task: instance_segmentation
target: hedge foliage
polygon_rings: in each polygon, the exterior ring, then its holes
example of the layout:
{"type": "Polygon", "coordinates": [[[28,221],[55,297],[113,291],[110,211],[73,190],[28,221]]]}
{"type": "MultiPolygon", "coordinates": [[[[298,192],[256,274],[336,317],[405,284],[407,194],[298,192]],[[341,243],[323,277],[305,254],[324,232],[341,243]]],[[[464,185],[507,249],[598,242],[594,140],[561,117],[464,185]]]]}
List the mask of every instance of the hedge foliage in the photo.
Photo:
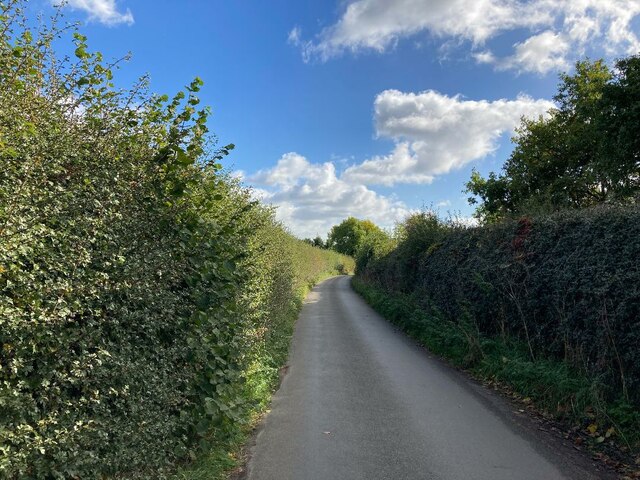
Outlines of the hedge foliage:
{"type": "Polygon", "coordinates": [[[200,108],[197,95],[202,83],[198,78],[174,98],[149,94],[144,80],[129,90],[117,90],[112,83],[114,66],[88,49],[84,36],[74,33],[74,59],[56,57],[51,44],[70,30],[52,24],[31,32],[20,10],[20,2],[3,3],[0,18],[0,309],[0,478],[161,478],[177,461],[191,459],[197,450],[216,441],[216,433],[241,421],[260,397],[255,391],[255,371],[276,369],[268,349],[287,338],[292,312],[296,312],[302,290],[323,276],[353,270],[351,259],[307,245],[288,234],[274,219],[272,211],[253,200],[250,193],[221,171],[220,161],[233,146],[214,150],[206,126],[208,110],[200,108]]]}
{"type": "MultiPolygon", "coordinates": [[[[519,339],[531,362],[558,361],[590,378],[603,405],[616,405],[620,408],[640,411],[640,237],[640,209],[636,207],[601,207],[593,209],[566,212],[543,217],[527,217],[475,228],[466,228],[439,220],[435,214],[423,213],[412,216],[402,226],[398,246],[391,253],[372,260],[365,266],[358,266],[360,283],[411,301],[447,326],[451,326],[468,340],[467,356],[470,363],[483,359],[482,338],[519,339]]],[[[640,428],[640,415],[625,417],[637,432],[640,428]]],[[[407,326],[416,331],[428,326],[417,324],[407,326]]],[[[572,405],[557,405],[558,410],[572,405]]]]}

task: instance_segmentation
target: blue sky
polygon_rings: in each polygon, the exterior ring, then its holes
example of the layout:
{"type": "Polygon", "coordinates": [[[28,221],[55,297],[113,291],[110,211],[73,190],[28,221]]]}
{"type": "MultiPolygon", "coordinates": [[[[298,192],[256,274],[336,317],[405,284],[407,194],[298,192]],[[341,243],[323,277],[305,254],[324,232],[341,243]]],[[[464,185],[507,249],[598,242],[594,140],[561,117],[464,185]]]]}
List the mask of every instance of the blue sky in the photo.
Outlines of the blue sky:
{"type": "MultiPolygon", "coordinates": [[[[325,0],[321,1],[189,0],[179,2],[139,0],[71,0],[65,10],[68,20],[83,22],[82,31],[88,35],[90,46],[113,59],[132,51],[133,59],[122,68],[118,78],[125,85],[148,72],[154,92],[172,94],[198,75],[206,82],[200,98],[215,111],[210,126],[222,144],[233,143],[237,146],[226,165],[256,189],[256,196],[278,206],[278,216],[297,236],[325,235],[330,226],[351,215],[389,227],[413,210],[429,205],[467,217],[473,214],[462,191],[473,167],[484,173],[499,169],[511,150],[509,138],[522,115],[537,116],[547,111],[558,82],[558,72],[570,70],[573,61],[584,56],[612,58],[639,52],[640,0],[325,0]]],[[[52,9],[47,0],[31,0],[33,12],[52,9]]]]}

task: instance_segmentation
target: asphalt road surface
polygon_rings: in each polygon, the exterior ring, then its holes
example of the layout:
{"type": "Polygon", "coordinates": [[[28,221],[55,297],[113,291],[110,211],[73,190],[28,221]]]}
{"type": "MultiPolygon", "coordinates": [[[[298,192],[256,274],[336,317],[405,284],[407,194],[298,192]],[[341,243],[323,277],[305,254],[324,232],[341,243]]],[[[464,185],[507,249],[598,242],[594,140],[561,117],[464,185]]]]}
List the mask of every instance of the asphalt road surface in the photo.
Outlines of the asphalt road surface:
{"type": "Polygon", "coordinates": [[[613,477],[597,470],[588,458],[549,434],[536,430],[534,422],[507,401],[434,358],[377,314],[350,288],[350,277],[334,277],[317,286],[309,295],[298,322],[289,361],[289,370],[273,400],[272,408],[256,440],[248,467],[248,479],[253,480],[375,480],[380,479],[505,480],[601,479],[613,477]]]}

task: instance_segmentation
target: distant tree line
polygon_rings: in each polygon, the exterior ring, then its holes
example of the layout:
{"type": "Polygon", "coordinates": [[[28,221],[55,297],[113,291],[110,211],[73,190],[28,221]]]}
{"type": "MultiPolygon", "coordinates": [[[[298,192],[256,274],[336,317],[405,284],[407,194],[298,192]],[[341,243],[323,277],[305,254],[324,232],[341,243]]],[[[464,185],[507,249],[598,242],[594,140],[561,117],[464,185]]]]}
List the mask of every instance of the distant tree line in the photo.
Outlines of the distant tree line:
{"type": "Polygon", "coordinates": [[[304,242],[310,245],[318,248],[325,249],[327,248],[326,243],[320,236],[316,236],[316,237],[312,239],[308,238],[303,239],[304,242]]]}

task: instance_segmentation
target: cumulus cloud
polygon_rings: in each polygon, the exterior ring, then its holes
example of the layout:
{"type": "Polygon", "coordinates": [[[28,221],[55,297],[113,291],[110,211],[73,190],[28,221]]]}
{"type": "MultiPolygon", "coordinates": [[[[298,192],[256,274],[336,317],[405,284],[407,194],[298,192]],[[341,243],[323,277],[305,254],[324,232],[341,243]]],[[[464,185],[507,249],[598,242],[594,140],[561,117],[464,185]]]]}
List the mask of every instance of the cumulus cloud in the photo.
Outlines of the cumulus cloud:
{"type": "Polygon", "coordinates": [[[348,181],[370,185],[376,184],[387,186],[391,186],[397,183],[407,183],[430,184],[434,179],[434,173],[422,173],[419,163],[419,159],[416,155],[410,143],[406,142],[402,142],[397,144],[391,153],[385,156],[375,156],[358,165],[347,168],[344,174],[344,179],[348,181]]]}
{"type": "Polygon", "coordinates": [[[410,183],[423,184],[432,182],[435,176],[444,174],[488,155],[498,149],[498,141],[502,135],[513,131],[523,117],[536,117],[545,114],[554,104],[546,100],[536,100],[523,95],[513,100],[480,101],[466,100],[459,96],[449,96],[430,90],[419,93],[405,93],[395,90],[387,90],[378,95],[375,101],[375,120],[377,135],[395,140],[395,147],[389,155],[376,157],[350,167],[344,172],[343,179],[369,185],[391,185],[399,183],[410,183]]]}
{"type": "Polygon", "coordinates": [[[313,40],[302,41],[299,28],[292,31],[294,42],[302,51],[305,59],[318,58],[324,61],[339,54],[367,50],[382,52],[393,47],[403,38],[425,32],[447,44],[452,40],[465,42],[470,45],[474,57],[480,62],[495,63],[497,68],[543,73],[566,66],[569,55],[581,55],[589,47],[603,47],[608,54],[635,53],[640,47],[640,42],[632,27],[632,22],[640,13],[640,0],[377,0],[351,0],[337,22],[321,31],[313,40]],[[483,46],[490,40],[504,33],[523,29],[530,33],[514,46],[514,54],[498,60],[483,46]]]}
{"type": "Polygon", "coordinates": [[[65,5],[77,10],[87,12],[89,21],[96,21],[111,26],[121,24],[126,24],[130,25],[134,23],[134,18],[130,10],[120,11],[116,4],[116,0],[69,0],[65,5]]]}
{"type": "Polygon", "coordinates": [[[291,228],[292,232],[300,237],[314,237],[319,234],[324,236],[331,227],[348,217],[366,218],[383,227],[390,227],[409,213],[409,209],[399,200],[381,195],[359,183],[344,180],[337,172],[333,161],[320,164],[309,162],[305,157],[293,152],[282,156],[273,168],[262,170],[247,179],[258,188],[254,190],[261,200],[277,206],[277,218],[291,228]]]}
{"type": "Polygon", "coordinates": [[[520,72],[527,71],[543,74],[552,70],[560,70],[568,68],[569,64],[567,60],[567,55],[571,48],[570,42],[562,35],[561,35],[548,30],[537,35],[532,36],[528,38],[523,42],[514,45],[515,53],[511,56],[501,60],[494,60],[493,63],[501,70],[513,69],[520,72]]]}

